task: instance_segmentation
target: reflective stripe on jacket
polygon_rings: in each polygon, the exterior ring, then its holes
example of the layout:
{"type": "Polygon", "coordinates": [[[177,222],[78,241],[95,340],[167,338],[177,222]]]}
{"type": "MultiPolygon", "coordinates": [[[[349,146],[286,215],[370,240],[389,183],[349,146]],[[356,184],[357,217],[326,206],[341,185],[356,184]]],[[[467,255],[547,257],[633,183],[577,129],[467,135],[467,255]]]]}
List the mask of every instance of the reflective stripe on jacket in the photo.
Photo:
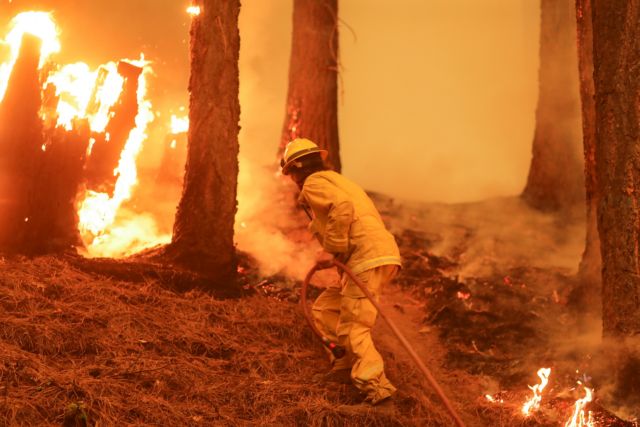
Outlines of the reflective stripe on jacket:
{"type": "Polygon", "coordinates": [[[383,265],[402,265],[398,247],[392,234],[388,232],[373,202],[359,186],[343,176],[333,171],[321,171],[312,174],[306,179],[299,197],[299,201],[311,208],[314,217],[309,227],[310,231],[316,236],[325,250],[346,261],[346,265],[356,274],[383,265]]]}

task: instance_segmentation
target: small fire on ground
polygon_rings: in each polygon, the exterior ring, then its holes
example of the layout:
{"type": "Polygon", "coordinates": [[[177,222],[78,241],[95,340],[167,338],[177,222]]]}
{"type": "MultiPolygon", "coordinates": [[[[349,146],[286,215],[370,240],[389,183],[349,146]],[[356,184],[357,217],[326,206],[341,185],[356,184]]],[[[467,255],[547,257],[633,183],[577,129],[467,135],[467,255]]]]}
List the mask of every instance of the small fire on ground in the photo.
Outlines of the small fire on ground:
{"type": "MultiPolygon", "coordinates": [[[[582,382],[578,381],[578,385],[584,389],[584,397],[577,399],[573,406],[573,410],[566,421],[562,425],[565,427],[596,427],[596,425],[592,411],[585,412],[587,405],[593,401],[594,392],[592,388],[584,386],[582,382]]],[[[551,368],[541,368],[537,371],[537,375],[540,379],[540,382],[533,386],[529,386],[532,392],[531,397],[527,399],[520,409],[520,413],[526,418],[531,416],[540,410],[543,401],[544,391],[548,386],[551,373],[551,368]]],[[[501,404],[505,403],[503,398],[487,394],[485,398],[488,402],[501,404]]]]}
{"type": "Polygon", "coordinates": [[[534,412],[539,409],[542,398],[542,393],[548,383],[548,379],[551,372],[551,368],[542,368],[537,371],[537,374],[540,379],[540,383],[533,386],[529,386],[533,393],[533,396],[523,405],[522,410],[522,414],[526,416],[530,416],[534,412]]]}

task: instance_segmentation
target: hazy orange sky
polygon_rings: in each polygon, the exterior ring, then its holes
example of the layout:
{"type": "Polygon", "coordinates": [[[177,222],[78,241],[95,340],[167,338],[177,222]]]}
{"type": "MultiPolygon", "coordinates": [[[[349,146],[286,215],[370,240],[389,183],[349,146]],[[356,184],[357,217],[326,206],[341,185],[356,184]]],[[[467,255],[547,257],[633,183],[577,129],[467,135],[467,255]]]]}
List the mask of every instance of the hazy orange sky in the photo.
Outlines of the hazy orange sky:
{"type": "MultiPolygon", "coordinates": [[[[516,194],[524,187],[530,159],[537,91],[539,0],[397,0],[350,0],[340,2],[340,17],[355,30],[355,38],[345,26],[341,26],[342,88],[344,92],[340,104],[340,130],[344,173],[367,188],[407,199],[453,202],[516,194]]],[[[15,12],[36,7],[53,11],[62,32],[63,52],[55,59],[65,63],[81,60],[94,65],[124,57],[137,57],[141,51],[154,63],[155,76],[151,82],[154,107],[163,114],[156,120],[156,128],[163,131],[169,112],[187,104],[189,16],[184,12],[189,2],[169,0],[16,0],[0,2],[0,27],[4,28],[15,12]]],[[[292,0],[243,0],[241,15],[241,153],[256,163],[272,163],[284,115],[291,28],[292,0]]],[[[157,144],[161,133],[156,130],[148,144],[157,144]]]]}

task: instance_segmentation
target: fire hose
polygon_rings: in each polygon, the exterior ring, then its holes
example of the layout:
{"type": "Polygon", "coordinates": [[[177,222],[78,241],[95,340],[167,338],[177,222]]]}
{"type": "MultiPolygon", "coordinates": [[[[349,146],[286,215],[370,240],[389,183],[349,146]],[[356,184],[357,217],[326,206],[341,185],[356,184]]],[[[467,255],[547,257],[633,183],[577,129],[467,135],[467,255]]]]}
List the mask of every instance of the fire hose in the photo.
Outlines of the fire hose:
{"type": "MultiPolygon", "coordinates": [[[[362,291],[375,307],[380,315],[385,321],[434,390],[454,420],[458,427],[465,427],[465,425],[455,410],[428,368],[424,364],[419,357],[414,349],[391,319],[387,315],[367,288],[357,276],[346,266],[341,262],[334,259],[332,262],[334,266],[343,271],[362,291]]],[[[346,349],[337,343],[333,342],[323,335],[317,327],[308,309],[307,298],[307,289],[313,275],[319,270],[324,269],[317,263],[311,268],[306,277],[301,288],[301,303],[306,320],[314,333],[322,342],[325,347],[337,358],[343,357],[346,353],[346,349]]]]}

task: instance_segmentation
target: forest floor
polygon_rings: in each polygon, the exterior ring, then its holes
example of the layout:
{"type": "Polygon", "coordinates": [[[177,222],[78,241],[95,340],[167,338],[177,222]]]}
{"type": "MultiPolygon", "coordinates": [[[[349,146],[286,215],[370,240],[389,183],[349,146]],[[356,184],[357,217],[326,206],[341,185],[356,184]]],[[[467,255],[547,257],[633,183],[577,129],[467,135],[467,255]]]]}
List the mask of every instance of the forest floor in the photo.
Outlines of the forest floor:
{"type": "MultiPolygon", "coordinates": [[[[245,258],[241,271],[243,294],[240,298],[220,298],[188,286],[199,284],[197,278],[169,272],[167,267],[139,261],[86,260],[75,255],[35,258],[10,257],[0,258],[0,426],[251,426],[449,426],[454,425],[441,402],[381,319],[374,330],[375,340],[385,360],[389,377],[398,388],[393,408],[378,409],[359,405],[361,398],[352,386],[319,381],[314,378],[330,368],[323,350],[306,325],[298,299],[299,282],[280,275],[262,277],[245,258]]],[[[468,426],[562,426],[571,418],[576,400],[585,396],[584,385],[595,389],[595,401],[589,405],[598,426],[638,426],[614,416],[613,412],[629,420],[640,415],[631,408],[624,408],[608,390],[611,386],[599,341],[599,321],[583,315],[569,302],[584,241],[584,224],[579,218],[561,219],[531,211],[519,199],[500,199],[470,204],[446,205],[397,204],[390,199],[376,195],[375,201],[400,244],[405,268],[384,294],[381,305],[414,346],[468,426]],[[542,367],[552,368],[539,409],[526,418],[520,408],[532,395],[531,386],[540,382],[535,372],[542,367]]],[[[323,281],[319,277],[312,291],[316,296],[323,281]]]]}

